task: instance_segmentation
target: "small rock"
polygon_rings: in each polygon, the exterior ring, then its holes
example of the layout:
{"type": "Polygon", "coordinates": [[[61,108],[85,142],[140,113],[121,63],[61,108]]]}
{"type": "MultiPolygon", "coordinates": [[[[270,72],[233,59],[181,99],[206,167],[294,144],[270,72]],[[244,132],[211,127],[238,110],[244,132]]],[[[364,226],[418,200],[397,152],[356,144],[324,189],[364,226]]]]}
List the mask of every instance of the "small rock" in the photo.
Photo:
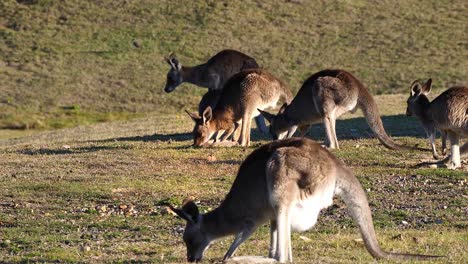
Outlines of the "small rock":
{"type": "Polygon", "coordinates": [[[299,238],[306,242],[308,242],[313,241],[309,238],[304,236],[299,236],[299,238]]]}
{"type": "Polygon", "coordinates": [[[62,148],[66,149],[70,149],[71,147],[68,145],[63,145],[62,148]]]}
{"type": "Polygon", "coordinates": [[[128,206],[124,204],[120,204],[122,205],[119,205],[119,209],[123,210],[127,209],[128,206]]]}
{"type": "Polygon", "coordinates": [[[400,222],[404,225],[408,225],[409,223],[408,222],[403,220],[403,221],[400,222]]]}
{"type": "Polygon", "coordinates": [[[133,39],[132,43],[135,48],[140,48],[141,46],[140,41],[136,39],[133,39]]]}
{"type": "Polygon", "coordinates": [[[214,155],[210,154],[207,158],[207,159],[209,162],[213,162],[217,160],[217,159],[214,155]]]}
{"type": "Polygon", "coordinates": [[[229,264],[248,263],[252,264],[269,263],[276,263],[276,260],[271,258],[268,258],[260,256],[237,256],[239,257],[234,257],[230,258],[223,263],[229,264]]]}
{"type": "Polygon", "coordinates": [[[81,246],[80,250],[83,252],[88,252],[92,249],[88,246],[81,246]]]}
{"type": "Polygon", "coordinates": [[[107,206],[103,205],[101,206],[96,206],[96,210],[100,212],[106,212],[108,208],[107,206]]]}

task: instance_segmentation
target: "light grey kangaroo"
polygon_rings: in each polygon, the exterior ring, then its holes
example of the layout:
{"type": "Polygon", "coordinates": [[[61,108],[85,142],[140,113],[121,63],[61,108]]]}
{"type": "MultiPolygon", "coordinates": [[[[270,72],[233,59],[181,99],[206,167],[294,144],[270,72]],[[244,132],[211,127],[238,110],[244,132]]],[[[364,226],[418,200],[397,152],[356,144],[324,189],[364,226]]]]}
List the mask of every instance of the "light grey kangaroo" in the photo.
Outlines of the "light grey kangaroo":
{"type": "Polygon", "coordinates": [[[437,257],[422,255],[384,252],[380,247],[375,234],[371,212],[365,193],[359,182],[350,170],[330,152],[313,141],[308,139],[293,138],[273,142],[257,149],[250,154],[241,165],[231,189],[219,207],[205,214],[200,214],[196,204],[188,201],[180,210],[170,206],[176,214],[187,221],[183,236],[187,249],[187,260],[192,262],[201,260],[205,249],[216,239],[235,234],[235,239],[225,255],[224,260],[230,258],[241,243],[251,236],[255,230],[266,222],[270,222],[270,242],[269,257],[281,262],[292,262],[291,230],[304,231],[314,226],[321,210],[333,204],[333,195],[338,195],[346,203],[349,213],[358,226],[367,250],[374,258],[395,259],[424,259],[437,257]]]}
{"type": "Polygon", "coordinates": [[[440,130],[442,137],[442,152],[444,156],[446,152],[446,138],[449,138],[451,145],[451,155],[440,162],[447,163],[451,160],[447,168],[455,169],[461,167],[461,155],[468,153],[468,142],[459,147],[460,138],[468,136],[468,87],[463,87],[459,86],[450,88],[438,96],[431,103],[427,97],[432,87],[432,79],[430,79],[423,85],[417,80],[412,83],[410,95],[407,101],[407,115],[417,117],[422,125],[430,141],[434,158],[439,160],[435,144],[435,136],[436,130],[440,130]]]}
{"type": "Polygon", "coordinates": [[[351,74],[343,70],[331,69],[327,69],[314,74],[306,80],[290,105],[285,104],[276,115],[261,111],[262,115],[270,122],[270,133],[274,139],[280,139],[286,137],[292,137],[298,127],[303,137],[309,125],[316,123],[324,122],[326,133],[325,144],[330,148],[339,148],[335,127],[336,119],[343,114],[349,112],[353,112],[358,108],[362,109],[365,116],[370,127],[380,142],[386,147],[390,149],[398,149],[407,147],[396,144],[386,133],[381,120],[377,106],[371,95],[360,81],[351,74]]]}
{"type": "Polygon", "coordinates": [[[222,134],[221,141],[227,140],[240,126],[240,134],[238,130],[234,135],[233,141],[238,141],[243,146],[250,146],[251,119],[261,114],[257,110],[275,106],[280,99],[286,102],[291,102],[292,94],[287,86],[283,82],[264,70],[256,69],[253,70],[245,70],[235,75],[226,83],[216,107],[213,109],[209,106],[204,110],[201,116],[195,113],[187,112],[195,123],[193,133],[195,146],[202,146],[210,140],[214,133],[218,132],[218,136],[222,134]]]}
{"type": "MultiPolygon", "coordinates": [[[[186,82],[202,87],[208,88],[208,92],[201,99],[198,110],[200,115],[209,106],[213,109],[218,102],[222,89],[229,78],[243,70],[260,68],[254,58],[235,50],[223,50],[210,58],[206,63],[204,63],[193,67],[183,66],[174,54],[171,54],[166,60],[171,67],[167,75],[167,79],[164,91],[168,93],[173,92],[181,83],[186,82]]],[[[255,119],[258,128],[264,133],[269,132],[262,117],[260,116],[255,119]]]]}

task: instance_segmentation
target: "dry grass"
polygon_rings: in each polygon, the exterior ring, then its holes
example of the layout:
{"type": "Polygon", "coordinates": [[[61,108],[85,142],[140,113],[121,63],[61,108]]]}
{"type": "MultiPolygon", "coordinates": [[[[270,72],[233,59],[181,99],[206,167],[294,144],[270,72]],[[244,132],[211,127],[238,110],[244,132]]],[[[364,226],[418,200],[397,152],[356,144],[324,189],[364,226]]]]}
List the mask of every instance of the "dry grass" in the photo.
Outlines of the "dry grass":
{"type": "MultiPolygon", "coordinates": [[[[146,117],[130,121],[101,124],[43,132],[18,138],[0,141],[0,253],[3,261],[11,262],[36,261],[92,262],[139,261],[164,262],[184,262],[185,250],[180,233],[184,223],[159,205],[168,201],[178,206],[186,196],[194,196],[204,211],[216,207],[227,192],[241,162],[254,148],[226,148],[196,149],[191,147],[191,120],[185,115],[161,115],[146,117]]],[[[422,160],[430,158],[430,152],[396,152],[385,149],[374,139],[365,138],[369,131],[363,119],[353,116],[338,122],[338,136],[343,149],[333,152],[352,168],[368,193],[380,242],[383,248],[391,251],[446,255],[439,263],[463,263],[468,259],[466,249],[468,245],[466,214],[467,210],[466,170],[451,171],[444,169],[419,169],[414,166],[422,160]]],[[[338,200],[336,205],[325,211],[314,229],[305,233],[293,235],[294,258],[299,263],[333,263],[372,262],[371,258],[359,240],[359,236],[342,203],[338,200]],[[312,239],[306,242],[301,235],[312,239]]],[[[427,147],[427,142],[422,137],[414,120],[395,115],[383,117],[390,134],[397,135],[396,140],[409,144],[427,147]]],[[[268,246],[268,228],[263,227],[237,251],[237,255],[266,255],[268,246]]],[[[207,262],[219,262],[232,237],[216,242],[206,253],[207,262]]],[[[254,132],[254,145],[264,144],[268,140],[254,132]]],[[[311,132],[314,138],[323,138],[323,128],[314,128],[311,132]]],[[[378,99],[391,105],[398,96],[383,96],[378,99]]],[[[394,112],[383,110],[386,115],[394,112]]]]}
{"type": "MultiPolygon", "coordinates": [[[[327,67],[345,68],[365,83],[373,94],[385,94],[376,97],[387,131],[401,143],[429,147],[416,120],[403,116],[408,85],[415,79],[434,78],[434,88],[441,90],[452,85],[467,82],[466,0],[397,1],[281,1],[214,1],[208,0],[186,1],[95,1],[7,0],[0,3],[0,129],[0,143],[0,262],[184,262],[185,250],[181,237],[184,222],[168,213],[161,204],[168,202],[178,205],[188,196],[194,196],[204,211],[216,207],[227,192],[243,159],[257,146],[270,140],[253,131],[254,146],[250,148],[227,148],[195,149],[190,146],[192,123],[182,110],[195,108],[204,90],[185,84],[169,95],[162,92],[168,67],[162,58],[174,50],[184,65],[197,64],[224,48],[238,49],[255,57],[261,65],[290,84],[294,92],[311,73],[327,67]]],[[[368,193],[380,242],[385,250],[444,255],[440,263],[466,263],[468,259],[466,164],[464,170],[416,168],[419,162],[431,159],[430,151],[389,151],[377,143],[360,114],[350,114],[336,124],[341,150],[333,152],[351,167],[368,193]]],[[[372,262],[341,202],[325,211],[314,229],[303,234],[293,234],[294,259],[299,263],[341,263],[372,262]]],[[[268,228],[263,226],[238,250],[237,255],[266,255],[268,244],[268,228]]],[[[217,241],[206,253],[207,262],[219,262],[232,238],[217,241]]],[[[323,141],[323,126],[314,126],[308,136],[323,141]]]]}

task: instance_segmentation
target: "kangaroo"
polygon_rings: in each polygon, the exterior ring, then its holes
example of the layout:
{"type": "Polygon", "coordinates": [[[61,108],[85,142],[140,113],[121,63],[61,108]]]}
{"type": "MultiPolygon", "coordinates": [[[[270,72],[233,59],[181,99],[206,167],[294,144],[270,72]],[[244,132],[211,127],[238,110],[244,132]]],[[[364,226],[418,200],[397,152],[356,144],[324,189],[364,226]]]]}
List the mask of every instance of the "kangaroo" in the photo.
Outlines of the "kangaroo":
{"type": "Polygon", "coordinates": [[[380,247],[375,234],[371,212],[365,193],[358,180],[348,168],[331,153],[310,139],[293,138],[273,142],[260,147],[251,153],[240,166],[237,176],[229,192],[219,207],[205,214],[200,214],[196,204],[188,201],[180,210],[168,205],[176,214],[187,221],[183,236],[187,249],[187,258],[189,262],[200,261],[206,248],[216,239],[235,234],[235,239],[224,256],[224,260],[230,258],[238,247],[242,243],[260,226],[270,220],[270,240],[269,257],[281,262],[292,262],[291,230],[304,231],[314,227],[321,210],[331,205],[335,194],[343,199],[351,216],[358,226],[367,250],[374,258],[395,259],[422,259],[438,257],[422,255],[384,252],[380,247]]]}
{"type": "Polygon", "coordinates": [[[240,139],[234,135],[234,141],[238,141],[243,146],[250,146],[250,141],[251,119],[261,114],[256,109],[264,109],[270,107],[275,106],[280,99],[289,103],[293,95],[288,88],[283,82],[264,70],[256,69],[252,70],[245,70],[233,76],[225,85],[218,103],[214,109],[209,106],[203,111],[202,116],[186,111],[196,124],[193,131],[194,137],[194,146],[201,146],[208,142],[215,132],[225,132],[220,140],[226,140],[241,124],[240,139]]]}
{"type": "Polygon", "coordinates": [[[330,148],[339,148],[335,127],[336,119],[343,114],[349,112],[355,113],[356,108],[361,108],[365,116],[370,127],[380,142],[386,147],[390,149],[397,149],[405,147],[396,144],[386,133],[381,120],[377,106],[371,95],[362,83],[350,73],[344,70],[328,69],[316,73],[309,77],[304,83],[295,97],[289,105],[285,104],[276,115],[261,111],[262,115],[270,122],[270,133],[274,139],[280,139],[286,137],[291,137],[298,127],[303,137],[309,125],[316,123],[324,122],[325,126],[326,134],[325,144],[330,148]]]}
{"type": "MultiPolygon", "coordinates": [[[[183,66],[174,54],[171,54],[166,60],[171,67],[167,75],[167,79],[164,91],[167,93],[174,91],[181,83],[186,82],[202,87],[208,88],[208,92],[203,96],[199,104],[199,115],[205,110],[207,106],[214,108],[218,101],[222,90],[227,80],[240,71],[247,69],[255,69],[259,67],[255,59],[241,52],[233,50],[222,50],[207,61],[206,63],[191,67],[183,66]]],[[[267,128],[263,117],[259,116],[256,120],[257,126],[263,133],[267,133],[267,128]]]]}
{"type": "Polygon", "coordinates": [[[450,88],[441,94],[431,102],[427,97],[432,87],[432,78],[422,85],[418,80],[412,82],[410,95],[407,101],[407,109],[406,114],[409,116],[416,116],[422,125],[429,139],[431,146],[433,155],[435,159],[439,159],[435,144],[435,130],[440,130],[442,137],[442,152],[445,156],[446,148],[446,138],[449,138],[451,145],[451,155],[441,162],[448,163],[450,157],[451,162],[447,167],[454,169],[461,167],[461,160],[460,156],[468,152],[468,142],[459,147],[460,138],[468,135],[468,87],[463,87],[459,86],[450,88]]]}

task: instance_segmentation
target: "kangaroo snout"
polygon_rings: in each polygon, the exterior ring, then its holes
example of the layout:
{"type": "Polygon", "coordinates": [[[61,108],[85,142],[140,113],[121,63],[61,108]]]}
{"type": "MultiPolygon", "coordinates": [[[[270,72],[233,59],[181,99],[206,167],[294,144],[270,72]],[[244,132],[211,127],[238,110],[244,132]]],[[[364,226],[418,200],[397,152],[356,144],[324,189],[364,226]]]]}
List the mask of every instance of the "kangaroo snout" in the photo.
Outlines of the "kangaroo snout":
{"type": "Polygon", "coordinates": [[[175,90],[175,87],[167,86],[164,88],[164,91],[167,93],[169,93],[175,90]]]}

